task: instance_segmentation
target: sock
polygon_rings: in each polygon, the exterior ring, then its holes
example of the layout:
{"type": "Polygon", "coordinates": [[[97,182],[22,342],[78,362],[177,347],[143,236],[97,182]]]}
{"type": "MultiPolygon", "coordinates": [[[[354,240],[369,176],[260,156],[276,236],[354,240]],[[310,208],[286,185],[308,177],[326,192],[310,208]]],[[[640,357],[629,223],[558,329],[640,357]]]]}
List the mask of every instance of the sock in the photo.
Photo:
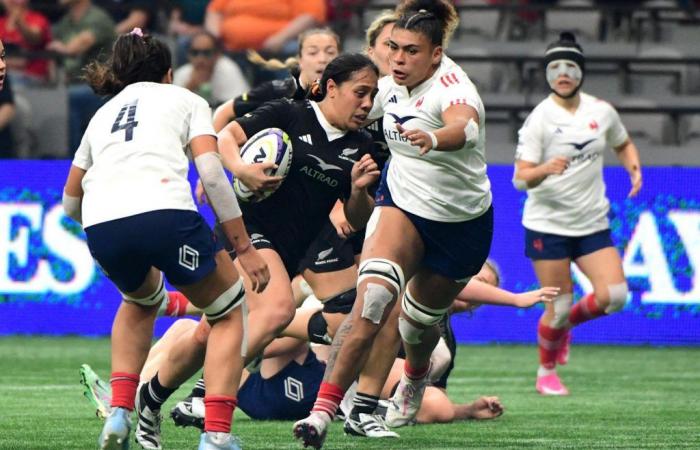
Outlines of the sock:
{"type": "Polygon", "coordinates": [[[568,320],[571,326],[575,326],[598,317],[605,315],[604,310],[599,308],[596,302],[594,294],[589,294],[572,307],[568,320]]]}
{"type": "Polygon", "coordinates": [[[204,398],[205,410],[205,432],[213,432],[230,433],[231,425],[233,418],[233,412],[237,404],[237,400],[235,397],[218,395],[209,395],[204,398]]]}
{"type": "Polygon", "coordinates": [[[160,384],[158,377],[158,372],[155,375],[141,391],[142,399],[149,408],[153,411],[160,410],[161,407],[173,392],[177,391],[177,388],[169,388],[160,384]]]}
{"type": "Polygon", "coordinates": [[[430,365],[422,368],[415,368],[411,367],[408,360],[405,360],[404,367],[404,371],[406,375],[409,379],[415,380],[419,380],[426,377],[430,369],[430,365]]]}
{"type": "Polygon", "coordinates": [[[326,382],[322,382],[319,389],[316,400],[312,409],[312,412],[324,412],[328,417],[329,421],[334,418],[339,405],[344,397],[344,392],[339,386],[326,382]]]}
{"type": "Polygon", "coordinates": [[[555,369],[549,369],[542,366],[541,365],[538,369],[537,374],[538,377],[546,376],[557,373],[555,369]]]}
{"type": "Polygon", "coordinates": [[[111,404],[112,408],[120,407],[132,411],[134,407],[136,392],[139,381],[139,377],[137,374],[133,374],[122,372],[112,372],[110,380],[112,395],[111,404]]]}
{"type": "Polygon", "coordinates": [[[554,369],[558,351],[563,339],[568,331],[568,328],[554,328],[544,325],[539,321],[538,328],[538,343],[540,358],[540,363],[543,368],[550,369],[554,369]]]}
{"type": "Polygon", "coordinates": [[[190,303],[186,297],[181,293],[177,291],[171,291],[173,292],[168,292],[165,309],[162,314],[163,316],[174,317],[181,317],[185,315],[187,307],[190,303]]]}
{"type": "Polygon", "coordinates": [[[353,407],[350,414],[356,419],[359,418],[359,413],[369,414],[373,414],[378,405],[379,397],[358,392],[353,396],[353,407]]]}
{"type": "Polygon", "coordinates": [[[201,377],[197,381],[190,394],[189,393],[189,397],[197,397],[201,398],[205,397],[205,387],[203,375],[202,373],[201,377]]]}

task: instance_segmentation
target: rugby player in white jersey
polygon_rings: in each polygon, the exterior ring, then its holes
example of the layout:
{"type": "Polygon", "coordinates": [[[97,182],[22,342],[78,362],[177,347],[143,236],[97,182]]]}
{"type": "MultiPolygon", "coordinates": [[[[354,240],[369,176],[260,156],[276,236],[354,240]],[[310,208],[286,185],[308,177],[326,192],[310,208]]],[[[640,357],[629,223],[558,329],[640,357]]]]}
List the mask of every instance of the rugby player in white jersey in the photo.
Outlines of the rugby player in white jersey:
{"type": "MultiPolygon", "coordinates": [[[[233,242],[253,291],[262,292],[270,281],[267,265],[251,244],[241,217],[241,212],[220,161],[209,108],[204,100],[185,89],[172,85],[171,54],[165,44],[136,30],[117,38],[107,63],[94,62],[87,69],[87,80],[97,93],[114,96],[93,117],[76,152],[65,187],[63,204],[67,214],[83,224],[91,254],[124,296],[112,328],[112,413],[105,423],[97,445],[102,449],[126,449],[131,426],[130,413],[135,407],[150,427],[159,428],[159,413],[135,399],[139,375],[149,350],[157,309],[166,296],[164,276],[205,313],[212,326],[206,362],[205,431],[200,438],[200,449],[239,449],[230,431],[236,393],[242,369],[241,344],[244,337],[240,310],[245,294],[242,278],[204,220],[196,210],[187,176],[189,165],[185,150],[189,148],[210,200],[229,240],[233,242]]],[[[161,449],[160,441],[147,442],[147,448],[161,449]]],[[[162,395],[157,386],[152,395],[162,395]]]]}
{"type": "Polygon", "coordinates": [[[541,284],[560,287],[561,293],[551,305],[547,305],[538,325],[538,337],[540,360],[536,384],[537,391],[544,395],[568,395],[568,390],[561,382],[555,370],[556,364],[567,364],[571,328],[584,322],[619,311],[623,308],[629,294],[620,257],[611,240],[608,219],[609,204],[602,175],[603,153],[611,147],[628,172],[632,186],[628,197],[635,197],[642,185],[642,175],[638,152],[614,108],[610,104],[580,91],[585,73],[585,60],[582,50],[571,33],[562,33],[559,40],[549,45],[545,54],[546,77],[552,93],[535,107],[520,130],[515,162],[514,185],[528,194],[522,221],[526,231],[526,254],[533,262],[534,269],[541,284]],[[572,307],[572,281],[570,268],[572,260],[592,283],[594,291],[572,307]]]}
{"type": "Polygon", "coordinates": [[[376,198],[376,207],[369,222],[359,270],[357,298],[353,309],[351,327],[335,359],[329,360],[329,368],[311,415],[294,425],[294,434],[304,445],[319,448],[323,445],[327,429],[345,392],[356,377],[368,355],[374,338],[404,289],[399,327],[407,357],[403,376],[387,412],[387,421],[391,426],[411,422],[417,413],[428,378],[431,352],[439,340],[439,323],[454,299],[473,275],[477,274],[488,256],[493,230],[490,183],[486,174],[484,108],[476,89],[462,69],[442,53],[446,38],[459,22],[456,11],[448,1],[408,0],[400,8],[404,12],[392,29],[390,60],[391,76],[381,79],[372,118],[384,116],[384,133],[393,158],[384,170],[376,198]]]}

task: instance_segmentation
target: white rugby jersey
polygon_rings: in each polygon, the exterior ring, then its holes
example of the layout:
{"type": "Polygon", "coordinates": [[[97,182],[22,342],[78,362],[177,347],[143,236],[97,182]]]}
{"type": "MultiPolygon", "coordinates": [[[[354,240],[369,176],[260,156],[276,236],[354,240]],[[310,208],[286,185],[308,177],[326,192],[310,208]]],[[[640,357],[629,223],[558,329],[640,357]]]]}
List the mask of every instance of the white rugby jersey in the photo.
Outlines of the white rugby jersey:
{"type": "Polygon", "coordinates": [[[433,76],[409,92],[406,87],[397,85],[390,75],[379,80],[379,89],[370,118],[383,117],[384,134],[392,156],[387,175],[388,186],[396,205],[407,211],[427,219],[444,222],[456,222],[470,220],[483,214],[491,205],[490,183],[486,173],[485,148],[485,114],[484,107],[476,88],[463,70],[448,57],[443,56],[441,64],[433,76]],[[400,124],[406,129],[418,129],[426,131],[434,131],[443,127],[442,114],[446,109],[455,104],[465,104],[474,108],[479,114],[479,134],[477,147],[470,149],[464,148],[454,151],[440,151],[432,150],[424,156],[419,156],[419,148],[411,145],[396,129],[396,123],[400,124]]]}
{"type": "Polygon", "coordinates": [[[603,153],[607,148],[619,146],[627,140],[628,134],[617,112],[610,104],[582,92],[579,106],[574,114],[569,113],[556,103],[551,96],[539,103],[530,114],[519,132],[519,138],[515,159],[541,164],[556,156],[564,156],[570,158],[570,164],[563,174],[548,176],[537,188],[529,189],[522,222],[526,228],[536,231],[567,236],[583,236],[608,228],[607,214],[609,209],[602,173],[603,153]]]}
{"type": "Polygon", "coordinates": [[[82,208],[83,227],[146,212],[165,209],[196,210],[187,176],[189,163],[185,150],[192,138],[202,135],[216,135],[212,125],[210,109],[205,100],[183,88],[167,84],[140,82],[128,86],[98,110],[91,120],[73,160],[73,164],[87,171],[82,182],[84,193],[82,208]]]}

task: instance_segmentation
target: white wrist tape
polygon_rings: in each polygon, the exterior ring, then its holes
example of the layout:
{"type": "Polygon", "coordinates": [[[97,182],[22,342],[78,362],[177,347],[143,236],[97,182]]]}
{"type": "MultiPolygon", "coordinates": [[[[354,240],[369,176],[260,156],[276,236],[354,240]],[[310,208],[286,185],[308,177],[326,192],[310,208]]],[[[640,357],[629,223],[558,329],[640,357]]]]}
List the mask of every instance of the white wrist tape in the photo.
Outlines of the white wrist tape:
{"type": "Polygon", "coordinates": [[[470,149],[474,148],[478,144],[479,138],[479,125],[475,122],[473,118],[470,118],[467,123],[464,129],[465,137],[465,143],[467,148],[470,149]]]}
{"type": "Polygon", "coordinates": [[[82,224],[82,199],[79,197],[69,196],[64,190],[62,200],[62,204],[65,212],[67,216],[71,218],[77,222],[82,224]]]}
{"type": "Polygon", "coordinates": [[[513,178],[512,182],[516,190],[522,191],[526,191],[528,188],[527,183],[526,181],[521,179],[513,178]]]}
{"type": "Polygon", "coordinates": [[[220,222],[224,222],[243,216],[241,211],[231,184],[226,176],[218,153],[212,152],[208,152],[197,156],[194,160],[195,164],[207,196],[220,222]]]}
{"type": "Polygon", "coordinates": [[[438,143],[437,138],[433,132],[428,132],[426,133],[430,136],[432,144],[431,149],[435,149],[438,147],[438,143]]]}

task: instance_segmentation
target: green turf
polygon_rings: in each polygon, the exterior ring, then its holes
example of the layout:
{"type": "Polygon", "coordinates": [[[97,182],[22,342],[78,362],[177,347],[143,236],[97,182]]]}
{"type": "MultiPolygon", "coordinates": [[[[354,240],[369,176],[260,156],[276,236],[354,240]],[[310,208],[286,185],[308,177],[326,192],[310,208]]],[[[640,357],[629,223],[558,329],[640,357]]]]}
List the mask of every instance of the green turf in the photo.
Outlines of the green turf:
{"type": "MultiPolygon", "coordinates": [[[[344,436],[339,422],[332,426],[325,448],[383,449],[544,448],[592,449],[597,448],[700,448],[700,349],[615,347],[573,347],[571,364],[560,371],[573,395],[566,398],[543,398],[534,392],[533,370],[536,354],[534,347],[512,346],[485,346],[481,347],[460,347],[456,368],[450,380],[449,394],[455,400],[466,400],[481,394],[498,394],[507,408],[503,418],[488,422],[464,422],[445,425],[418,426],[400,429],[401,440],[375,441],[344,436]]],[[[102,425],[81,395],[78,372],[81,363],[87,362],[103,377],[109,373],[109,341],[75,338],[13,338],[0,338],[0,449],[93,449],[102,425]]],[[[248,449],[291,449],[300,447],[291,439],[291,422],[254,422],[237,412],[235,430],[248,449]]],[[[165,449],[195,449],[198,436],[194,429],[176,429],[168,419],[163,427],[165,449]]]]}

